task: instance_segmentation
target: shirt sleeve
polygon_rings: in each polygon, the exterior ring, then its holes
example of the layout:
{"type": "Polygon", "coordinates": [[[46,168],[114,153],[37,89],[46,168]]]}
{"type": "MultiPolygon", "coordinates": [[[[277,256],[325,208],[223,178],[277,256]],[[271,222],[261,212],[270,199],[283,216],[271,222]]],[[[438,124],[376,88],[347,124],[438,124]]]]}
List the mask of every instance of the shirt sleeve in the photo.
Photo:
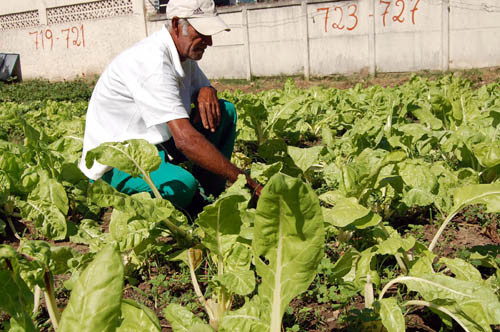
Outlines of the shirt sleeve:
{"type": "Polygon", "coordinates": [[[135,102],[141,113],[143,120],[148,128],[162,123],[166,123],[172,120],[183,118],[189,118],[189,115],[182,102],[178,79],[171,73],[167,73],[163,72],[146,77],[143,82],[139,82],[132,93],[135,102]]]}

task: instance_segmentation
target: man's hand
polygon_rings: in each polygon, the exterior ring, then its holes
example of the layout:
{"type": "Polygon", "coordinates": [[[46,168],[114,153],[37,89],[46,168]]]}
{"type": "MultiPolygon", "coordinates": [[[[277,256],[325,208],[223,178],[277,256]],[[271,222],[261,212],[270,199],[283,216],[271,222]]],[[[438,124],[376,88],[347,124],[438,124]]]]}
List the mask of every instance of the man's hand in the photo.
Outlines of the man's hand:
{"type": "Polygon", "coordinates": [[[221,118],[221,113],[217,96],[217,93],[215,89],[211,87],[202,87],[199,91],[197,100],[199,116],[205,129],[215,132],[216,128],[219,126],[221,118]]]}
{"type": "Polygon", "coordinates": [[[250,177],[249,175],[245,174],[248,188],[253,192],[251,193],[257,197],[257,198],[260,197],[262,188],[262,185],[256,181],[251,178],[250,177]]]}

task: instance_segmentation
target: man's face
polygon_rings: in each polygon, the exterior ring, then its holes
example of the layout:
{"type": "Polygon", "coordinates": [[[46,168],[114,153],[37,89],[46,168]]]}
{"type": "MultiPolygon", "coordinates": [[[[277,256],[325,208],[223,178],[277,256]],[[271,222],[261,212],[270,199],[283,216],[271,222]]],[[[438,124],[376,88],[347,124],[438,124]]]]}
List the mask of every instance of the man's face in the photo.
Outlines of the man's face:
{"type": "Polygon", "coordinates": [[[199,33],[190,25],[188,25],[188,32],[185,36],[182,31],[182,26],[179,24],[177,39],[177,47],[181,61],[183,61],[188,58],[194,60],[200,60],[202,57],[206,48],[212,45],[212,40],[211,36],[206,36],[199,33]]]}

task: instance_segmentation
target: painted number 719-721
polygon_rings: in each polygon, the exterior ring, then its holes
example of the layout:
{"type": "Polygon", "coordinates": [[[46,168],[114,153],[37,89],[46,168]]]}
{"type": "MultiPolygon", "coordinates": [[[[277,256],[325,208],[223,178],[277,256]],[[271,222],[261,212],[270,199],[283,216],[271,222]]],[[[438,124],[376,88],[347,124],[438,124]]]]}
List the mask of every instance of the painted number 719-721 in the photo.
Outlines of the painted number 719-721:
{"type": "Polygon", "coordinates": [[[52,50],[56,45],[62,43],[58,41],[60,40],[63,42],[68,50],[71,47],[85,47],[85,36],[84,25],[68,27],[64,29],[60,29],[60,31],[57,31],[57,35],[52,29],[48,28],[31,32],[29,32],[29,35],[34,37],[35,49],[48,49],[52,50]]]}

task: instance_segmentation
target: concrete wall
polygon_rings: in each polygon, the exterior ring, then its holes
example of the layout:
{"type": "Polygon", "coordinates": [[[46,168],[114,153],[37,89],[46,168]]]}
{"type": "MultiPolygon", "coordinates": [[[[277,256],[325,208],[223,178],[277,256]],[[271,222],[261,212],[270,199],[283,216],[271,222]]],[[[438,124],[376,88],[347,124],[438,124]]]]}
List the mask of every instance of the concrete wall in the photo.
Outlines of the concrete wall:
{"type": "Polygon", "coordinates": [[[449,39],[450,67],[455,68],[470,68],[472,59],[475,67],[483,67],[496,66],[500,65],[500,0],[463,1],[451,0],[452,10],[449,16],[449,39]]]}
{"type": "Polygon", "coordinates": [[[230,14],[220,10],[222,16],[239,17],[232,22],[233,31],[218,36],[218,44],[207,52],[201,63],[212,77],[241,78],[241,70],[212,64],[221,62],[221,56],[232,63],[246,65],[246,77],[287,74],[303,74],[307,77],[328,75],[338,73],[369,72],[399,72],[423,70],[442,70],[500,66],[500,44],[497,37],[500,33],[500,3],[496,0],[384,0],[324,1],[311,0],[267,5],[249,5],[236,11],[232,8],[230,14]],[[239,46],[236,53],[226,53],[230,49],[225,40],[231,40],[231,47],[239,46]],[[243,53],[245,59],[239,59],[243,53]]]}
{"type": "Polygon", "coordinates": [[[52,79],[69,79],[79,76],[86,76],[101,73],[110,60],[123,50],[146,36],[146,26],[143,0],[109,0],[99,1],[77,0],[36,0],[14,1],[0,1],[0,53],[16,53],[20,54],[23,79],[41,77],[52,79]]]}
{"type": "MultiPolygon", "coordinates": [[[[347,1],[293,0],[278,2],[219,8],[219,13],[233,30],[213,36],[214,46],[208,49],[199,64],[210,78],[246,78],[261,76],[302,74],[307,77],[356,72],[391,72],[500,66],[500,44],[497,37],[500,33],[500,3],[496,0],[353,0],[347,1]]],[[[100,73],[116,54],[153,32],[159,30],[164,22],[164,15],[157,15],[149,0],[37,0],[12,1],[0,1],[0,53],[21,53],[21,65],[24,78],[42,77],[57,79],[100,73]]]]}

